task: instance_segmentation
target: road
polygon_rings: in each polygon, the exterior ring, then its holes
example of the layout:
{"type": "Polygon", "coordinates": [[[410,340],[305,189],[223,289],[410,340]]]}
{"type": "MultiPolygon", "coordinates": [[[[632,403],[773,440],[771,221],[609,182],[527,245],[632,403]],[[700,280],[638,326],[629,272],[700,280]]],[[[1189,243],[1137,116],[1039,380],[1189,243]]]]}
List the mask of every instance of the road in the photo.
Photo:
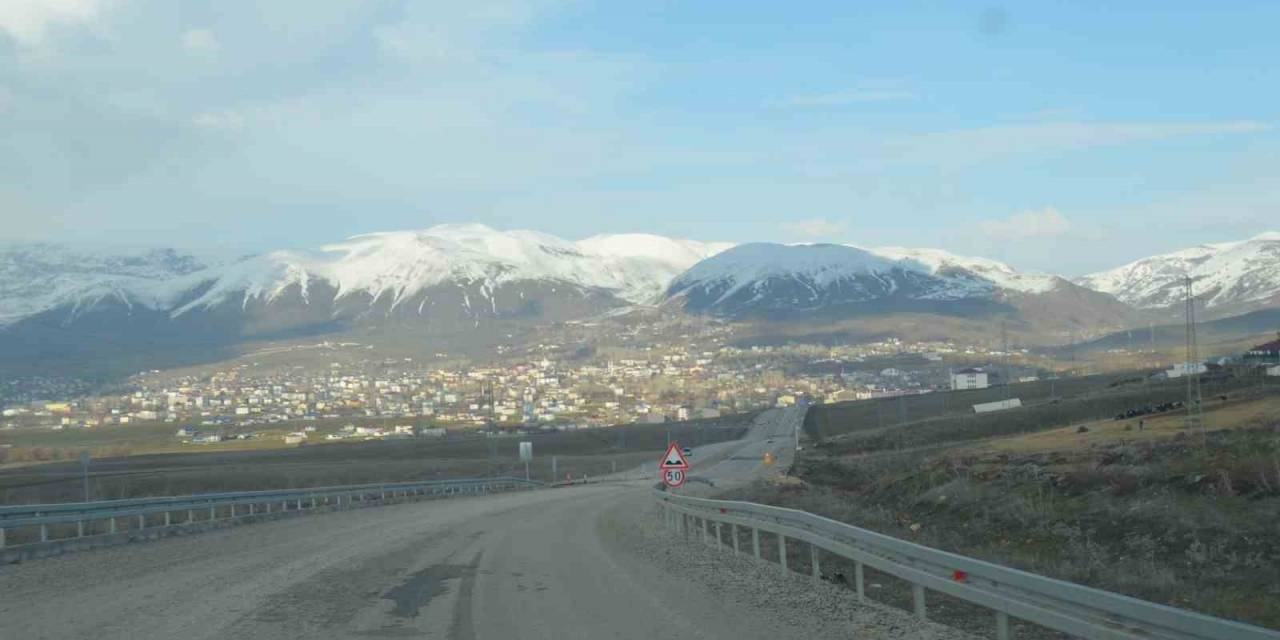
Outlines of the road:
{"type": "MultiPolygon", "coordinates": [[[[879,637],[921,637],[918,624],[899,625],[907,615],[868,608],[827,619],[794,605],[780,607],[777,589],[786,597],[798,591],[775,577],[754,577],[755,564],[735,565],[731,572],[708,551],[684,540],[673,541],[657,528],[646,480],[371,508],[262,523],[0,567],[0,638],[434,638],[460,640],[496,638],[733,638],[844,637],[855,628],[902,628],[904,635],[879,637]],[[726,579],[743,581],[726,593],[726,579]]],[[[705,468],[693,472],[723,483],[742,482],[761,471],[763,452],[793,447],[793,416],[777,411],[759,420],[742,443],[709,446],[695,452],[705,468]]]]}

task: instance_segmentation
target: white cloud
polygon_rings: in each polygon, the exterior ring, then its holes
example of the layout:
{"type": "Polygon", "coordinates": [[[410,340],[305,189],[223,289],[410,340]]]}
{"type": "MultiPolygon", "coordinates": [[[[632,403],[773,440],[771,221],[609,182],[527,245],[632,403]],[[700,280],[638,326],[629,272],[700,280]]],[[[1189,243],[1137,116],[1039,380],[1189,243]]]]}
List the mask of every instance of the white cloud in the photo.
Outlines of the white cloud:
{"type": "Polygon", "coordinates": [[[235,132],[243,129],[245,122],[244,115],[235,111],[226,110],[222,111],[212,111],[200,113],[193,117],[192,122],[198,127],[209,130],[235,132]]]}
{"type": "Polygon", "coordinates": [[[1219,135],[1237,135],[1265,132],[1274,128],[1270,123],[1250,120],[1195,122],[1047,122],[991,126],[910,136],[891,143],[887,153],[903,160],[931,163],[961,163],[981,161],[1010,155],[1097,148],[1189,137],[1219,135]]]}
{"type": "Polygon", "coordinates": [[[828,238],[843,232],[848,226],[847,221],[839,220],[834,221],[821,217],[809,219],[782,223],[781,227],[790,234],[811,238],[828,238]]]}
{"type": "Polygon", "coordinates": [[[190,29],[182,35],[182,48],[190,54],[206,57],[212,57],[219,52],[221,45],[212,31],[208,29],[190,29]]]}
{"type": "Polygon", "coordinates": [[[54,25],[84,23],[93,19],[99,14],[103,4],[102,0],[3,0],[0,4],[0,31],[9,35],[21,46],[27,48],[35,48],[44,44],[49,31],[54,25]]]}
{"type": "Polygon", "coordinates": [[[1057,210],[1051,207],[1046,207],[1040,210],[1029,210],[1016,213],[1004,219],[983,221],[978,225],[981,232],[993,240],[1023,240],[1031,238],[1060,236],[1070,231],[1071,225],[1057,210]]]}
{"type": "Polygon", "coordinates": [[[914,98],[914,94],[910,92],[896,89],[874,89],[858,88],[853,89],[820,94],[794,96],[785,100],[784,104],[789,106],[804,107],[836,106],[854,104],[906,100],[914,98]]]}

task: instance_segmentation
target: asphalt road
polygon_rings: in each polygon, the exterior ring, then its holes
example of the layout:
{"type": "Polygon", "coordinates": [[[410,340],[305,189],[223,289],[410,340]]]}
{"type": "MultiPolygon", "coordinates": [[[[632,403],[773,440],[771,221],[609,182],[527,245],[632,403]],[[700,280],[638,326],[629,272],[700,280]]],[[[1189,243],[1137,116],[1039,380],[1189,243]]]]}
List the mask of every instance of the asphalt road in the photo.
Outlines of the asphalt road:
{"type": "MultiPolygon", "coordinates": [[[[851,627],[805,612],[797,619],[795,603],[771,611],[777,595],[716,592],[718,562],[699,569],[689,565],[712,562],[707,551],[668,539],[655,527],[649,480],[407,504],[274,521],[0,567],[0,638],[425,638],[459,639],[740,638],[840,637],[851,627]]],[[[763,452],[793,446],[789,416],[775,412],[754,426],[746,442],[695,453],[707,467],[694,472],[726,482],[740,482],[761,471],[763,452]]],[[[750,585],[780,582],[746,576],[754,568],[745,564],[732,575],[750,585]]],[[[888,615],[889,627],[907,616],[866,609],[864,622],[888,615]]],[[[919,637],[919,625],[907,625],[907,635],[878,637],[919,637]]]]}

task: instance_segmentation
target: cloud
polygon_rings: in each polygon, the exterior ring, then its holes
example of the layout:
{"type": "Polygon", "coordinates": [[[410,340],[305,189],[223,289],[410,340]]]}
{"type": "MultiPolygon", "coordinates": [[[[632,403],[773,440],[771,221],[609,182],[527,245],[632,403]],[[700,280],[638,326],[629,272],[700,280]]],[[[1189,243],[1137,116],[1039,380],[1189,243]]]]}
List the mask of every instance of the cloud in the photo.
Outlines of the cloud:
{"type": "Polygon", "coordinates": [[[225,110],[221,111],[211,111],[198,114],[192,118],[193,124],[200,128],[214,131],[237,132],[244,128],[245,122],[244,116],[236,111],[225,110]]]}
{"type": "Polygon", "coordinates": [[[0,32],[6,33],[24,48],[37,48],[44,44],[49,31],[54,25],[85,23],[95,18],[99,13],[103,4],[102,0],[4,0],[0,5],[0,32]]]}
{"type": "Polygon", "coordinates": [[[190,54],[205,57],[211,57],[217,54],[222,46],[212,31],[208,29],[190,29],[182,35],[182,48],[190,54]]]}
{"type": "Polygon", "coordinates": [[[877,89],[858,88],[827,93],[793,96],[783,101],[784,105],[796,107],[813,107],[834,106],[867,103],[907,100],[915,97],[913,93],[906,91],[894,89],[877,89]]]}
{"type": "Polygon", "coordinates": [[[780,225],[785,231],[794,235],[812,238],[828,238],[843,232],[848,226],[847,221],[841,220],[834,221],[821,217],[784,223],[780,225]]]}
{"type": "Polygon", "coordinates": [[[1047,122],[1001,125],[914,135],[890,143],[887,153],[903,160],[931,163],[960,163],[980,161],[1008,155],[1086,149],[1200,136],[1249,134],[1269,131],[1274,127],[1269,123],[1250,120],[1196,122],[1047,122]]]}
{"type": "Polygon", "coordinates": [[[1004,219],[983,221],[979,225],[980,232],[994,240],[1023,240],[1032,238],[1061,236],[1070,230],[1071,224],[1053,207],[1046,207],[1040,210],[1029,210],[1016,213],[1004,219]]]}

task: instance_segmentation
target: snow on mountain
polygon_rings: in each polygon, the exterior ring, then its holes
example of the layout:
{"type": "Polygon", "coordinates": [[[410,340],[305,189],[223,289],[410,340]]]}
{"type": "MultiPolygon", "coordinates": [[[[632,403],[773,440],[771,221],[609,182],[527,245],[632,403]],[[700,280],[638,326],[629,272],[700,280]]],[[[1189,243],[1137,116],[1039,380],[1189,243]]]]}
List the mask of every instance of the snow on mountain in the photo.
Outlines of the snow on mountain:
{"type": "Polygon", "coordinates": [[[955,282],[957,286],[972,285],[972,295],[981,295],[993,287],[1022,293],[1041,294],[1053,290],[1062,280],[1057,276],[1045,274],[1022,273],[1007,264],[986,258],[962,256],[938,249],[891,247],[878,247],[869,250],[879,255],[893,260],[914,262],[924,267],[929,273],[955,282]]]}
{"type": "Polygon", "coordinates": [[[86,307],[104,299],[116,299],[129,306],[135,302],[134,292],[162,282],[230,261],[228,257],[213,253],[201,254],[171,249],[138,249],[130,250],[72,246],[50,243],[0,245],[0,327],[58,306],[86,307]]]}
{"type": "Polygon", "coordinates": [[[732,247],[732,243],[707,243],[646,234],[613,234],[593,236],[574,243],[584,253],[600,260],[602,287],[617,289],[619,297],[634,303],[650,303],[658,300],[671,282],[681,273],[703,260],[732,247]]]}
{"type": "Polygon", "coordinates": [[[793,245],[750,243],[731,248],[699,263],[674,280],[668,290],[668,297],[682,299],[685,309],[730,314],[817,309],[845,304],[896,299],[932,300],[953,300],[968,296],[968,290],[949,288],[946,281],[931,274],[913,262],[896,260],[856,247],[832,244],[793,245]]]}
{"type": "Polygon", "coordinates": [[[1150,309],[1176,308],[1183,300],[1182,279],[1188,275],[1193,279],[1195,293],[1204,301],[1206,310],[1234,313],[1280,304],[1280,232],[1268,232],[1243,241],[1207,244],[1142,259],[1117,268],[1089,275],[1077,280],[1077,284],[1113,295],[1122,301],[1139,308],[1150,309]]]}
{"type": "Polygon", "coordinates": [[[313,250],[278,250],[211,272],[196,273],[151,289],[149,298],[159,307],[175,306],[186,294],[212,282],[201,294],[174,309],[178,315],[235,299],[244,304],[257,299],[271,300],[296,284],[305,298],[312,282],[323,281],[337,289],[337,299],[363,293],[375,300],[389,300],[392,308],[436,285],[453,282],[479,285],[480,294],[492,301],[493,290],[502,285],[522,281],[542,281],[603,290],[632,303],[651,302],[659,296],[670,279],[699,260],[727,246],[641,234],[595,236],[575,243],[547,234],[526,230],[498,231],[479,224],[447,224],[423,230],[366,234],[313,250]]]}

